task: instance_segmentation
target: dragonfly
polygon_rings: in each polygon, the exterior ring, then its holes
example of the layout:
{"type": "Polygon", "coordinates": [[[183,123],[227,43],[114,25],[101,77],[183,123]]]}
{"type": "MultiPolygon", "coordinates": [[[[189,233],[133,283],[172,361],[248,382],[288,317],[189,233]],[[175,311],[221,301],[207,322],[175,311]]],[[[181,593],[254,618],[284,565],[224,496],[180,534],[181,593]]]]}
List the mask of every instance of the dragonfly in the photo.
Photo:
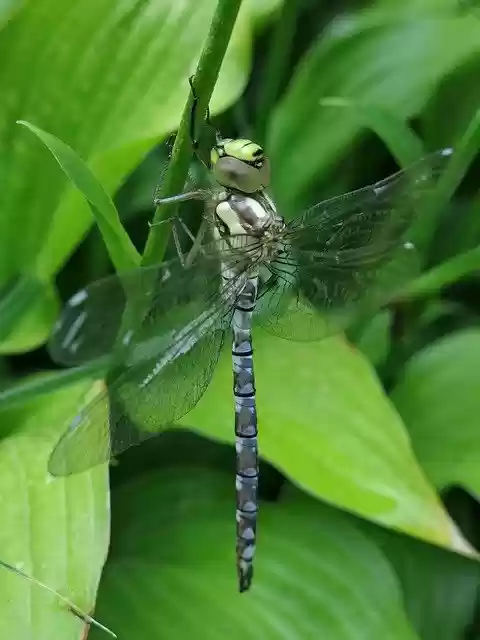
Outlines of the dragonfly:
{"type": "MultiPolygon", "coordinates": [[[[392,298],[394,284],[403,278],[412,248],[405,236],[453,153],[451,149],[438,150],[409,167],[371,185],[318,203],[287,222],[279,213],[269,192],[270,162],[263,148],[253,140],[223,137],[217,128],[208,163],[202,160],[194,133],[197,98],[192,81],[192,102],[190,136],[195,153],[207,166],[214,186],[198,188],[167,198],[156,198],[154,203],[203,201],[207,233],[191,250],[163,263],[109,276],[87,286],[68,301],[55,327],[49,346],[53,359],[65,365],[76,365],[107,356],[113,358],[106,390],[81,410],[56,445],[49,460],[49,472],[56,477],[77,473],[104,462],[154,436],[191,411],[208,386],[227,336],[232,332],[232,355],[236,465],[236,566],[239,592],[245,592],[251,587],[257,532],[259,464],[256,394],[252,332],[253,322],[282,339],[317,341],[347,328],[360,314],[373,311],[392,298]],[[104,411],[109,399],[111,411],[104,411]]],[[[206,121],[212,125],[207,108],[206,121]]]]}

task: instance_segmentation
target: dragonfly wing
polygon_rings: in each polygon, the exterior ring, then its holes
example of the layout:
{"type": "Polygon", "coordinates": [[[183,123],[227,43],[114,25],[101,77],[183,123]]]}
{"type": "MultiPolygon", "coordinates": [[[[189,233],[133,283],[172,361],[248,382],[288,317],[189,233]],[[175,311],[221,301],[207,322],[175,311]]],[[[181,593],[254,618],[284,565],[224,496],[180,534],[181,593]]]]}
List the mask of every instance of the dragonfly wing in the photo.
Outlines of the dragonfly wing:
{"type": "Polygon", "coordinates": [[[290,270],[286,276],[284,271],[278,271],[273,267],[269,282],[263,282],[257,307],[258,322],[268,331],[279,337],[300,341],[316,341],[346,329],[363,313],[373,312],[394,298],[402,286],[418,272],[418,257],[413,246],[406,243],[391,252],[389,260],[386,264],[365,266],[360,270],[356,267],[348,268],[345,264],[340,268],[329,265],[325,254],[314,256],[316,264],[295,266],[296,271],[290,270]]]}
{"type": "Polygon", "coordinates": [[[289,224],[284,235],[285,249],[269,266],[271,274],[260,289],[259,319],[266,329],[282,337],[300,340],[315,340],[346,328],[358,315],[386,303],[413,274],[418,266],[416,254],[411,244],[405,241],[405,235],[419,211],[425,198],[446,166],[451,150],[443,150],[429,156],[409,167],[371,186],[325,201],[308,210],[289,224]]]}
{"type": "Polygon", "coordinates": [[[158,331],[159,318],[165,317],[166,324],[173,329],[174,317],[166,315],[167,310],[179,314],[178,323],[182,322],[182,310],[186,310],[187,318],[189,309],[193,312],[218,293],[220,286],[220,261],[213,242],[199,254],[193,264],[185,268],[182,261],[178,258],[150,267],[140,268],[106,277],[92,283],[72,296],[65,306],[56,324],[48,345],[49,352],[54,361],[69,366],[78,365],[112,353],[116,349],[124,348],[131,342],[135,343],[135,331],[140,330],[144,333],[149,326],[158,331]],[[119,332],[122,327],[124,341],[119,340],[119,332]],[[131,318],[128,323],[127,312],[131,318]]]}
{"type": "Polygon", "coordinates": [[[130,448],[154,436],[191,410],[203,394],[210,381],[224,338],[225,330],[221,325],[196,341],[188,352],[168,361],[169,353],[163,353],[113,375],[111,382],[107,382],[107,390],[89,404],[75,419],[55,447],[49,461],[49,470],[52,475],[63,476],[83,471],[102,463],[130,448]]]}
{"type": "MultiPolygon", "coordinates": [[[[162,279],[169,275],[170,263],[167,262],[159,266],[137,269],[121,274],[116,274],[96,281],[74,294],[66,304],[54,328],[48,347],[52,359],[60,364],[71,366],[76,365],[108,355],[114,350],[127,306],[127,291],[130,304],[134,307],[143,306],[145,302],[153,298],[155,291],[162,279]]],[[[178,273],[179,268],[178,261],[174,260],[170,266],[178,273]]],[[[126,336],[127,341],[134,328],[132,326],[126,336]]]]}
{"type": "MultiPolygon", "coordinates": [[[[108,392],[97,398],[77,416],[52,453],[49,468],[53,475],[65,475],[83,470],[100,463],[153,435],[191,410],[203,393],[212,375],[225,334],[230,324],[235,299],[243,285],[242,277],[223,283],[221,275],[218,256],[202,254],[191,267],[185,268],[176,260],[157,267],[139,270],[150,288],[147,306],[143,306],[141,316],[130,336],[122,359],[108,377],[108,392]],[[110,417],[106,420],[105,405],[108,397],[111,403],[110,417]]],[[[140,277],[140,273],[131,274],[130,284],[140,277]]]]}

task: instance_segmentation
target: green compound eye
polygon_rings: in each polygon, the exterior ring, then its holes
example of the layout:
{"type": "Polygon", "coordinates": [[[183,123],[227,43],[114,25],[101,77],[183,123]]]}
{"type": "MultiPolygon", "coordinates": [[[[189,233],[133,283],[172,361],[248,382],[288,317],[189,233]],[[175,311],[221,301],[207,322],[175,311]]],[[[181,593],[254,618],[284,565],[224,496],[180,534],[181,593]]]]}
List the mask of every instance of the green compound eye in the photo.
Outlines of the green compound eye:
{"type": "Polygon", "coordinates": [[[264,158],[264,153],[262,148],[255,142],[245,139],[235,139],[233,140],[226,140],[223,147],[225,153],[223,154],[249,163],[261,163],[264,158]]]}

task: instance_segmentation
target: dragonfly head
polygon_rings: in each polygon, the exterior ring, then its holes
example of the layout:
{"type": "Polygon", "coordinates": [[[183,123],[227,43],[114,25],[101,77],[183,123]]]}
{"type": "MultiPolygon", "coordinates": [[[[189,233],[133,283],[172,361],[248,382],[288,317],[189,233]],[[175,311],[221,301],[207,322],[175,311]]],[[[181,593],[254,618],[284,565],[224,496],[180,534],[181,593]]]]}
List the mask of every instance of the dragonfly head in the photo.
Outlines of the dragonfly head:
{"type": "Polygon", "coordinates": [[[255,193],[263,190],[269,185],[270,177],[270,162],[265,156],[262,147],[252,141],[244,139],[226,139],[220,138],[212,149],[211,154],[212,173],[215,179],[221,186],[239,191],[243,193],[255,193]]]}

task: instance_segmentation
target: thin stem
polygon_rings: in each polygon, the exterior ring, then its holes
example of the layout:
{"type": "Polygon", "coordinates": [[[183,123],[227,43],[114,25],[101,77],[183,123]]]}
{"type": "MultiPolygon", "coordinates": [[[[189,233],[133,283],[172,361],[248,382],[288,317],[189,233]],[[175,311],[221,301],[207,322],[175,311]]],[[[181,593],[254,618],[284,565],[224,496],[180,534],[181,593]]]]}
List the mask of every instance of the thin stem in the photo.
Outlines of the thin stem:
{"type": "MultiPolygon", "coordinates": [[[[203,119],[207,107],[210,100],[241,4],[241,0],[218,0],[217,6],[203,50],[200,57],[194,79],[195,90],[198,97],[198,120],[203,119]]],[[[192,153],[189,134],[192,97],[190,93],[184,109],[172,152],[171,160],[165,175],[165,179],[159,194],[160,199],[177,194],[183,189],[187,176],[192,153]]],[[[169,224],[152,226],[149,233],[141,265],[151,265],[160,262],[163,258],[170,230],[169,224]]],[[[174,218],[177,208],[177,203],[168,203],[156,208],[153,223],[169,218],[174,218]]]]}
{"type": "Polygon", "coordinates": [[[117,635],[107,627],[98,622],[98,621],[88,614],[84,612],[67,598],[51,587],[32,576],[5,561],[0,560],[0,565],[12,572],[25,578],[40,587],[54,595],[65,605],[67,606],[71,613],[88,625],[93,625],[105,632],[115,639],[117,635]]]}
{"type": "Polygon", "coordinates": [[[267,124],[274,106],[279,96],[282,83],[286,75],[296,29],[296,23],[298,4],[298,0],[285,0],[282,7],[275,29],[262,75],[263,79],[262,88],[259,101],[256,123],[256,138],[263,143],[265,141],[267,124]]]}

